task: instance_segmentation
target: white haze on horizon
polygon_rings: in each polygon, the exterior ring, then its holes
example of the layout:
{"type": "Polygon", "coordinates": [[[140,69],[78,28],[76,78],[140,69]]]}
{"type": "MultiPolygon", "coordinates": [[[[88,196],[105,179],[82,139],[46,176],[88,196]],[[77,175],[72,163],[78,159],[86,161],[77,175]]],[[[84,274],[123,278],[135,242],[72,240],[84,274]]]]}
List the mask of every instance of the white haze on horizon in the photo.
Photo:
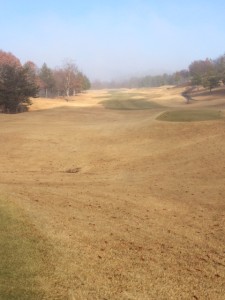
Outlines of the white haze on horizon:
{"type": "MultiPolygon", "coordinates": [[[[5,28],[0,34],[1,48],[5,51],[10,51],[23,61],[33,60],[39,67],[45,62],[52,68],[60,66],[66,58],[75,60],[79,68],[92,80],[107,80],[124,79],[135,76],[154,75],[165,73],[171,73],[182,69],[186,69],[191,62],[196,59],[215,58],[225,52],[225,42],[223,30],[225,26],[223,11],[206,1],[185,3],[181,5],[179,1],[161,1],[157,2],[142,0],[138,1],[132,0],[128,1],[124,0],[120,2],[114,1],[101,4],[97,1],[83,1],[91,4],[89,8],[76,13],[76,4],[78,9],[79,1],[69,1],[73,9],[69,7],[61,11],[51,9],[46,2],[46,7],[43,6],[43,11],[36,11],[31,14],[15,15],[13,19],[3,19],[4,14],[0,15],[0,25],[5,28]]],[[[1,6],[7,5],[0,0],[1,6]]]]}

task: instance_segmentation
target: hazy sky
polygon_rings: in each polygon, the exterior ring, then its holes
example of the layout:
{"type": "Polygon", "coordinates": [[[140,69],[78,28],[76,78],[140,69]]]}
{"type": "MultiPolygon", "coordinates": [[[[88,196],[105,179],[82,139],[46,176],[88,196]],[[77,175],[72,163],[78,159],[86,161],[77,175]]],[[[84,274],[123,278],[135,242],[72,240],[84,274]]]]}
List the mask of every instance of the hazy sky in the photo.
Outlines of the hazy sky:
{"type": "Polygon", "coordinates": [[[40,67],[45,61],[50,67],[60,66],[65,59],[73,59],[82,71],[92,79],[108,80],[115,78],[120,78],[138,75],[157,74],[164,72],[171,72],[185,68],[195,59],[215,58],[220,55],[225,53],[225,0],[188,0],[184,1],[172,0],[79,0],[47,0],[43,1],[21,0],[0,0],[0,49],[11,52],[23,61],[32,60],[40,67]]]}

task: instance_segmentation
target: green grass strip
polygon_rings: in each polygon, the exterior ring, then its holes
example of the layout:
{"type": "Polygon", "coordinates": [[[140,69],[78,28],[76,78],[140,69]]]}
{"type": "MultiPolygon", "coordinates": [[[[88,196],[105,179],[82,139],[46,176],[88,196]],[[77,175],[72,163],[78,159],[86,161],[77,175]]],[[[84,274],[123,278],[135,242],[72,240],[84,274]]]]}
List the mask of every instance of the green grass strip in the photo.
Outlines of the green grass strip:
{"type": "Polygon", "coordinates": [[[198,109],[200,110],[180,110],[168,111],[163,113],[157,117],[157,120],[163,121],[176,122],[189,122],[202,121],[215,120],[222,119],[224,114],[220,111],[216,110],[202,109],[198,109]]]}
{"type": "Polygon", "coordinates": [[[110,100],[102,101],[101,104],[103,104],[104,107],[108,109],[123,110],[137,110],[154,109],[161,108],[161,106],[156,103],[143,100],[139,99],[133,100],[135,99],[130,99],[132,100],[110,100]]]}
{"type": "Polygon", "coordinates": [[[158,109],[163,107],[153,101],[148,101],[149,99],[145,94],[141,93],[129,93],[116,90],[114,90],[107,93],[109,94],[105,96],[106,100],[100,102],[106,109],[123,110],[137,110],[154,109],[158,109]],[[137,97],[141,97],[139,98],[137,100],[137,97]]]}
{"type": "Polygon", "coordinates": [[[23,300],[30,299],[43,299],[44,295],[44,291],[41,288],[37,277],[48,276],[47,272],[49,259],[47,243],[31,223],[13,207],[12,207],[6,202],[0,201],[0,300],[6,300],[19,299],[23,300]]]}

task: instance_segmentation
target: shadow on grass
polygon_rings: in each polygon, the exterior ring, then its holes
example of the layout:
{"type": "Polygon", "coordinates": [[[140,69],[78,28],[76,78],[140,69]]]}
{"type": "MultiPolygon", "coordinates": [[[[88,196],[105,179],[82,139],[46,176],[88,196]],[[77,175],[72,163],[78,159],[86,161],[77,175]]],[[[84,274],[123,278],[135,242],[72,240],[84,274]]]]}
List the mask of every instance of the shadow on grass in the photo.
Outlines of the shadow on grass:
{"type": "Polygon", "coordinates": [[[223,118],[223,114],[221,111],[215,110],[204,109],[201,109],[197,110],[182,110],[176,111],[178,110],[164,112],[155,119],[162,121],[177,122],[190,122],[203,121],[214,120],[218,120],[223,118]]]}
{"type": "Polygon", "coordinates": [[[225,88],[217,88],[219,89],[212,90],[211,92],[207,89],[202,90],[198,91],[194,91],[191,95],[193,97],[200,97],[198,96],[205,97],[209,96],[212,97],[224,97],[225,95],[225,88]]]}
{"type": "Polygon", "coordinates": [[[0,297],[2,300],[23,299],[23,300],[30,299],[43,299],[46,293],[42,290],[37,278],[43,277],[49,278],[49,274],[48,270],[51,265],[48,252],[50,247],[36,229],[22,215],[20,215],[16,209],[11,207],[0,199],[0,226],[1,230],[0,241],[0,297]]]}

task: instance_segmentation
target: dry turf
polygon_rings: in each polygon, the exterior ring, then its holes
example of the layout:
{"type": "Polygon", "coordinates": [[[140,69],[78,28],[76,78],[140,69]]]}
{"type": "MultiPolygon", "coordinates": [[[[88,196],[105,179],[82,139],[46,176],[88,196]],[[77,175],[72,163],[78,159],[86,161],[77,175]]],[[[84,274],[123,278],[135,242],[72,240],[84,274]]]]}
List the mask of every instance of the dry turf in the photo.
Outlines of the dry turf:
{"type": "Polygon", "coordinates": [[[181,95],[182,89],[165,87],[156,89],[109,91],[90,91],[67,102],[63,99],[54,100],[36,99],[30,112],[16,115],[0,115],[0,207],[1,211],[0,232],[0,299],[7,299],[166,299],[225,299],[225,118],[206,121],[184,122],[171,122],[156,120],[158,116],[165,111],[197,109],[216,109],[223,115],[225,100],[224,95],[218,92],[215,96],[197,92],[190,104],[186,104],[181,95]],[[120,99],[128,103],[121,106],[120,99]],[[138,108],[138,98],[141,104],[138,108]]]}

